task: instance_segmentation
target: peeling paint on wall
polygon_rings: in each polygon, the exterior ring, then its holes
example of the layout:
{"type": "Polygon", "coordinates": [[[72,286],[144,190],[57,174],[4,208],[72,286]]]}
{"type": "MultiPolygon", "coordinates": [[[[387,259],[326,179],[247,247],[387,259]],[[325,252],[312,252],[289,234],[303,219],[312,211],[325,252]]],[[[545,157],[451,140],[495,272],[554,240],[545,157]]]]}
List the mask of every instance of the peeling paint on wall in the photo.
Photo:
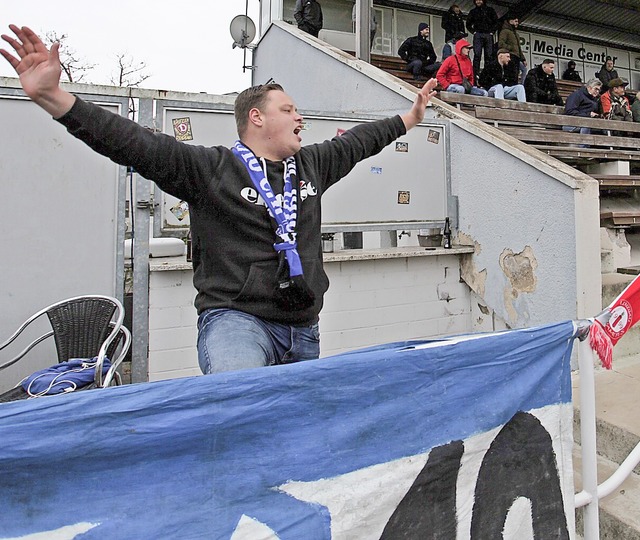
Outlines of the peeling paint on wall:
{"type": "Polygon", "coordinates": [[[482,250],[481,245],[473,240],[467,233],[459,232],[456,239],[456,244],[461,245],[474,245],[474,254],[462,256],[460,266],[461,278],[479,297],[484,298],[486,285],[487,273],[487,269],[478,270],[475,265],[474,255],[478,255],[482,250]]]}
{"type": "Polygon", "coordinates": [[[505,308],[508,314],[509,320],[515,323],[520,318],[529,319],[528,313],[518,313],[516,305],[516,301],[521,293],[531,293],[535,291],[537,286],[537,279],[535,273],[538,263],[530,246],[526,246],[522,252],[516,253],[509,249],[505,249],[500,256],[500,266],[508,280],[504,292],[504,300],[505,308]]]}

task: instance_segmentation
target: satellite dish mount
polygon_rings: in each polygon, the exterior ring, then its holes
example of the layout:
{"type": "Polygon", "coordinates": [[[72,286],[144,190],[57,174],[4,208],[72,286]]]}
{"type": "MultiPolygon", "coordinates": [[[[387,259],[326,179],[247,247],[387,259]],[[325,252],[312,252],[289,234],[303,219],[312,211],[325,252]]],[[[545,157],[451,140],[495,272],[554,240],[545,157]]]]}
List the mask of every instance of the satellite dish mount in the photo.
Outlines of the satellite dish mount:
{"type": "Polygon", "coordinates": [[[238,47],[244,49],[243,72],[247,69],[253,69],[254,66],[246,66],[246,53],[247,49],[253,49],[257,46],[251,44],[256,35],[256,28],[252,19],[245,15],[238,15],[231,20],[230,27],[230,32],[233,40],[232,48],[238,47]]]}

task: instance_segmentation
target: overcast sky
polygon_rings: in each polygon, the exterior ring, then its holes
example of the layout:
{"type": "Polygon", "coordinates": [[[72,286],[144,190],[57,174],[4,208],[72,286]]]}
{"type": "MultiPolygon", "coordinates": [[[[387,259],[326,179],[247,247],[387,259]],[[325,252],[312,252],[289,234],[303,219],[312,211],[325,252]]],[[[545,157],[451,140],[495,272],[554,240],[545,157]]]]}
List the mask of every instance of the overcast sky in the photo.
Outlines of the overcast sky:
{"type": "MultiPolygon", "coordinates": [[[[48,31],[68,35],[67,43],[82,58],[96,66],[84,79],[97,84],[109,84],[111,74],[117,72],[117,54],[124,53],[131,56],[137,62],[144,61],[147,65],[146,73],[152,76],[140,85],[146,88],[219,94],[242,90],[251,84],[250,71],[243,72],[243,50],[233,49],[229,26],[233,16],[245,13],[246,0],[201,0],[177,2],[173,0],[110,0],[106,2],[81,2],[77,0],[7,0],[2,2],[1,33],[7,34],[9,23],[28,26],[41,35],[48,31]]],[[[249,0],[249,14],[258,28],[259,0],[249,0]]],[[[0,57],[0,76],[15,76],[15,72],[5,60],[0,57]]],[[[247,51],[247,64],[251,63],[251,53],[247,51]]]]}

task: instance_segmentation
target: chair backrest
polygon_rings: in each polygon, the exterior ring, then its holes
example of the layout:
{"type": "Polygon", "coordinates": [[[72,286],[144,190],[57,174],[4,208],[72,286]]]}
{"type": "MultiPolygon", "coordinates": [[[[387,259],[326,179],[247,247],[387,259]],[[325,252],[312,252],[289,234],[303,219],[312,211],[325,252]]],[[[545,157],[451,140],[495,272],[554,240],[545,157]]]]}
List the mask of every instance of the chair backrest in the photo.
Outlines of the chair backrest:
{"type": "Polygon", "coordinates": [[[118,306],[111,299],[104,297],[92,297],[88,296],[70,299],[56,304],[48,308],[46,312],[52,326],[59,362],[67,361],[72,358],[90,358],[97,355],[107,336],[111,331],[110,323],[118,306]]]}

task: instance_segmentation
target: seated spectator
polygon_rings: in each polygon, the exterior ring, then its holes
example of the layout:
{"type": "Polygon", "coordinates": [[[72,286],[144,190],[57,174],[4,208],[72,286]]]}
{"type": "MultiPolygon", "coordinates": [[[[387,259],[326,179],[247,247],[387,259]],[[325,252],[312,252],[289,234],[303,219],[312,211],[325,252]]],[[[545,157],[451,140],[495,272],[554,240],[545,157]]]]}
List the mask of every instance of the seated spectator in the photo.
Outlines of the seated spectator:
{"type": "Polygon", "coordinates": [[[576,70],[576,64],[574,60],[569,61],[567,69],[563,72],[562,79],[567,80],[578,82],[582,82],[580,74],[576,70]]]}
{"type": "Polygon", "coordinates": [[[455,53],[455,45],[459,40],[467,37],[467,33],[463,32],[458,32],[448,41],[444,44],[442,52],[442,59],[443,61],[450,56],[455,53]]]}
{"type": "MultiPolygon", "coordinates": [[[[576,90],[568,96],[565,107],[564,113],[565,115],[590,118],[595,118],[600,116],[598,110],[600,105],[599,101],[599,97],[602,85],[599,79],[594,78],[588,81],[586,85],[576,90]]],[[[591,129],[587,127],[563,126],[563,131],[574,132],[578,131],[582,134],[591,134],[591,129]]]]}
{"type": "Polygon", "coordinates": [[[472,45],[463,38],[456,43],[456,53],[445,60],[438,71],[436,76],[439,84],[444,91],[459,93],[467,93],[478,96],[488,96],[487,91],[475,85],[473,66],[468,54],[472,45]],[[465,90],[464,79],[470,84],[469,91],[465,90]]]}
{"type": "Polygon", "coordinates": [[[418,27],[418,32],[417,36],[413,36],[406,39],[399,49],[398,54],[407,64],[406,70],[412,73],[415,80],[422,80],[422,74],[429,78],[433,77],[442,63],[437,62],[437,56],[432,44],[428,39],[430,30],[427,23],[421,22],[418,27]]]}
{"type": "Polygon", "coordinates": [[[640,92],[637,92],[633,104],[631,105],[631,109],[633,117],[633,121],[636,122],[640,122],[640,92]]]}
{"type": "Polygon", "coordinates": [[[529,71],[525,79],[524,85],[528,102],[563,106],[563,101],[558,92],[554,72],[555,64],[554,60],[547,58],[539,65],[529,71]]]}
{"type": "Polygon", "coordinates": [[[488,63],[481,73],[479,79],[479,85],[487,90],[489,97],[494,97],[498,99],[516,99],[521,102],[526,102],[526,97],[524,85],[518,84],[518,69],[515,62],[511,60],[510,53],[507,49],[498,49],[497,59],[488,63]]]}
{"type": "Polygon", "coordinates": [[[607,56],[605,61],[600,70],[596,73],[596,77],[601,80],[601,81],[606,89],[609,83],[612,79],[619,78],[618,72],[614,69],[614,63],[611,57],[607,56]]]}
{"type": "Polygon", "coordinates": [[[616,78],[609,81],[608,85],[609,90],[603,93],[600,98],[602,112],[604,118],[612,120],[629,121],[633,120],[630,104],[628,99],[625,94],[625,88],[629,83],[622,78],[616,78]]]}

